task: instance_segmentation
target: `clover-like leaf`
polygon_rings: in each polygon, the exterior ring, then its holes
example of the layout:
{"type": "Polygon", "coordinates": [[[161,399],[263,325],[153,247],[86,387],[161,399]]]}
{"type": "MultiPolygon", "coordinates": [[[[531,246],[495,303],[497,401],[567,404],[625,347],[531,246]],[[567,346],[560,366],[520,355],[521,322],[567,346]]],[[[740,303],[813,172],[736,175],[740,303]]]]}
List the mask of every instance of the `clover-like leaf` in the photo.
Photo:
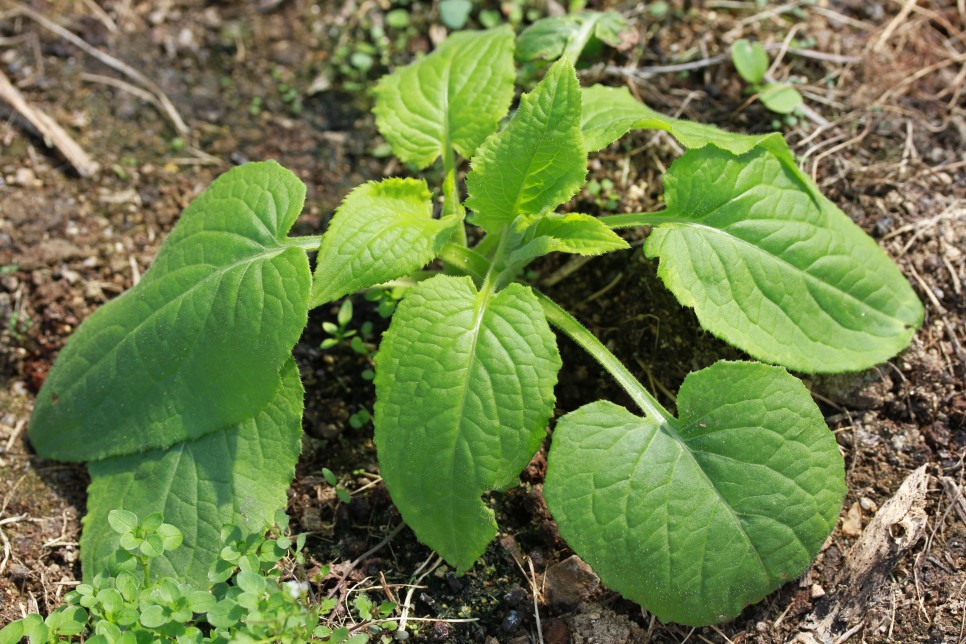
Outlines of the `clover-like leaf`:
{"type": "Polygon", "coordinates": [[[576,213],[551,213],[546,215],[536,216],[522,216],[515,222],[512,237],[515,248],[510,254],[508,264],[524,264],[535,258],[554,252],[563,252],[591,256],[628,248],[628,244],[609,227],[593,216],[576,213]]]}
{"type": "Polygon", "coordinates": [[[311,301],[313,307],[339,298],[346,294],[409,274],[433,260],[460,222],[455,215],[434,220],[430,193],[424,180],[394,178],[365,184],[353,190],[336,211],[323,238],[317,259],[311,301]]]}
{"type": "Polygon", "coordinates": [[[301,445],[302,388],[294,361],[290,357],[282,371],[282,386],[272,401],[254,417],[198,439],[182,442],[167,449],[111,458],[90,464],[91,483],[88,492],[88,508],[81,540],[82,567],[85,579],[112,568],[119,539],[105,520],[111,510],[116,507],[143,517],[155,511],[162,513],[166,522],[158,529],[164,554],[152,561],[152,571],[204,586],[207,582],[209,566],[216,561],[224,543],[219,534],[226,523],[247,527],[258,532],[272,521],[276,509],[284,506],[301,445]],[[174,549],[179,543],[167,524],[171,524],[182,533],[185,547],[174,549]]]}
{"type": "Polygon", "coordinates": [[[493,513],[480,498],[486,491],[510,487],[541,444],[553,406],[553,389],[561,362],[554,337],[531,290],[515,283],[496,293],[486,288],[478,292],[469,278],[437,276],[414,287],[398,307],[376,358],[375,437],[382,475],[396,506],[419,540],[436,550],[461,572],[469,568],[497,532],[493,513]]]}
{"type": "Polygon", "coordinates": [[[512,98],[515,74],[513,60],[514,39],[512,29],[505,26],[487,31],[454,33],[430,55],[382,78],[375,89],[376,104],[373,110],[378,128],[401,160],[424,169],[453,146],[464,158],[470,158],[486,137],[495,131],[500,120],[508,112],[512,98]]]}
{"type": "Polygon", "coordinates": [[[544,494],[562,536],[575,551],[591,565],[607,585],[646,608],[662,620],[700,626],[733,618],[745,607],[801,573],[818,552],[837,519],[845,492],[843,460],[820,412],[802,383],[783,369],[757,363],[718,363],[686,377],[678,396],[679,418],[663,423],[637,416],[610,402],[598,401],[560,418],[553,435],[544,494]]]}
{"type": "Polygon", "coordinates": [[[274,162],[243,165],[224,174],[190,204],[160,250],[153,266],[134,288],[98,309],[71,337],[39,392],[28,435],[42,457],[73,461],[92,460],[166,446],[212,432],[252,416],[272,399],[279,387],[279,371],[306,324],[311,275],[305,251],[286,244],[285,236],[301,210],[306,189],[297,177],[274,162]]]}
{"type": "Polygon", "coordinates": [[[752,42],[746,39],[740,39],[731,46],[731,58],[736,69],[744,80],[753,85],[757,85],[763,82],[769,66],[768,54],[759,42],[752,42]]]}
{"type": "Polygon", "coordinates": [[[476,222],[490,233],[509,223],[519,214],[544,214],[570,199],[585,181],[587,156],[582,143],[580,131],[581,95],[573,64],[569,59],[561,59],[550,68],[543,79],[532,92],[523,96],[518,110],[506,127],[486,140],[472,161],[472,169],[466,180],[469,197],[465,205],[476,212],[476,222]]]}
{"type": "Polygon", "coordinates": [[[806,176],[766,149],[757,148],[739,157],[711,146],[690,151],[674,162],[665,177],[667,210],[654,218],[659,223],[644,245],[648,257],[660,257],[659,276],[682,304],[694,308],[702,327],[759,359],[807,372],[836,372],[865,369],[891,357],[906,346],[923,319],[923,306],[896,266],[875,242],[821,194],[806,176]]]}
{"type": "Polygon", "coordinates": [[[615,88],[595,85],[582,90],[582,105],[581,129],[587,151],[600,150],[633,129],[657,129],[667,131],[684,146],[691,149],[699,148],[711,144],[736,154],[743,154],[760,145],[775,150],[786,147],[780,134],[750,135],[731,133],[714,126],[666,116],[648,107],[633,97],[626,88],[615,88]]]}
{"type": "Polygon", "coordinates": [[[786,83],[771,83],[762,89],[759,95],[761,102],[770,110],[779,114],[792,114],[803,105],[804,101],[802,95],[793,87],[786,83]]]}

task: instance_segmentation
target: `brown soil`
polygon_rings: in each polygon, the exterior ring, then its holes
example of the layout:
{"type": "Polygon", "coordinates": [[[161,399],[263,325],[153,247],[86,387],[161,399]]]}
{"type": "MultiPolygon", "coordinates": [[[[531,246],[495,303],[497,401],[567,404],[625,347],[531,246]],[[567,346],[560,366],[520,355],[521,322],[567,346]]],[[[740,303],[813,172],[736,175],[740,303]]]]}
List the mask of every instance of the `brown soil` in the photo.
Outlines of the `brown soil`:
{"type": "MultiPolygon", "coordinates": [[[[914,469],[929,464],[925,535],[902,554],[867,602],[864,616],[836,628],[854,641],[962,642],[966,620],[966,505],[961,494],[966,437],[966,326],[966,109],[966,15],[961,1],[834,2],[775,4],[723,1],[673,3],[662,17],[634,3],[617,4],[635,23],[632,38],[585,72],[587,78],[630,87],[656,109],[740,131],[767,132],[775,117],[744,93],[742,83],[728,63],[626,81],[621,70],[708,59],[742,36],[779,44],[789,35],[825,59],[786,53],[771,73],[800,81],[807,103],[827,124],[807,119],[783,128],[800,161],[831,198],[895,258],[927,306],[927,320],[907,352],[863,374],[807,379],[847,457],[849,494],[838,526],[813,568],[728,624],[696,630],[661,623],[605,588],[588,586],[589,597],[576,607],[541,600],[537,615],[531,593],[545,571],[571,554],[557,536],[542,500],[543,452],[523,474],[520,487],[492,496],[503,533],[465,577],[438,567],[415,593],[413,615],[441,620],[422,623],[418,639],[445,642],[531,642],[551,642],[784,642],[808,631],[813,615],[854,590],[834,584],[859,533],[914,469]]],[[[0,2],[0,66],[29,101],[59,122],[103,167],[97,177],[81,178],[7,107],[0,104],[0,626],[28,612],[51,610],[78,578],[77,544],[87,482],[84,467],[45,461],[34,456],[24,436],[33,398],[66,338],[97,306],[133,285],[188,201],[233,163],[275,157],[309,185],[308,205],[295,233],[317,234],[343,195],[364,180],[405,171],[385,156],[362,90],[388,68],[428,49],[441,30],[430,5],[398,1],[321,3],[300,0],[229,3],[192,0],[31,0],[30,7],[157,82],[192,128],[187,147],[157,107],[98,78],[122,76],[14,10],[13,2],[0,2]],[[379,38],[386,10],[409,6],[414,27],[379,38]],[[351,69],[342,48],[375,43],[374,65],[367,73],[351,69]]],[[[400,521],[378,475],[370,425],[353,429],[348,417],[373,405],[371,385],[362,376],[370,361],[346,349],[320,351],[321,321],[335,318],[335,309],[316,311],[296,352],[306,386],[305,449],[289,499],[296,530],[308,532],[312,558],[337,565],[363,554],[400,521]],[[377,481],[341,505],[320,474],[321,467],[331,468],[351,491],[377,481]]],[[[704,333],[655,278],[654,266],[637,251],[597,258],[548,291],[591,327],[666,402],[688,372],[739,353],[704,333]]],[[[661,190],[660,173],[675,156],[673,141],[654,132],[634,134],[592,161],[592,177],[612,179],[619,213],[654,209],[661,190]]],[[[626,403],[623,393],[580,351],[561,339],[565,365],[557,391],[560,412],[601,397],[626,403]]],[[[404,584],[430,554],[405,530],[359,565],[352,582],[404,584]]],[[[370,303],[356,299],[357,319],[374,321],[374,341],[384,325],[370,303]]],[[[606,201],[585,191],[573,204],[582,211],[599,212],[606,201]]],[[[553,258],[538,266],[538,281],[554,276],[565,262],[553,258]]]]}

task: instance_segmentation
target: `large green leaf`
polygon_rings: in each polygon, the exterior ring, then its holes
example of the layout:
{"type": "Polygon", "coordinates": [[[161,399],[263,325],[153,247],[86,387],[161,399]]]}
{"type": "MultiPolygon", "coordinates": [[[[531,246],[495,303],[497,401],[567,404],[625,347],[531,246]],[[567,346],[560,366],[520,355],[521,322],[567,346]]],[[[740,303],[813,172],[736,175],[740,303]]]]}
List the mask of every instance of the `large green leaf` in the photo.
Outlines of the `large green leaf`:
{"type": "Polygon", "coordinates": [[[845,491],[843,461],[833,437],[805,387],[783,369],[759,363],[719,363],[688,376],[678,394],[679,417],[664,424],[634,415],[613,403],[599,401],[560,418],[552,438],[544,495],[564,539],[615,590],[644,606],[662,620],[698,626],[734,618],[747,604],[756,602],[779,585],[795,578],[812,560],[836,522],[845,491]]]}
{"type": "Polygon", "coordinates": [[[387,179],[381,182],[371,182],[358,187],[349,194],[336,212],[323,238],[317,259],[311,301],[313,307],[338,298],[346,294],[403,276],[422,267],[436,257],[442,245],[448,240],[459,220],[452,216],[434,220],[430,193],[424,180],[406,179],[387,179]]]}
{"type": "Polygon", "coordinates": [[[922,305],[894,263],[879,247],[826,198],[796,169],[765,149],[756,148],[739,157],[711,146],[687,152],[672,165],[665,177],[667,210],[654,218],[662,223],[650,235],[644,248],[649,257],[660,257],[659,275],[682,304],[693,307],[703,327],[759,359],[807,372],[838,372],[868,368],[891,357],[907,345],[924,316],[922,305]]]}
{"type": "Polygon", "coordinates": [[[517,215],[544,213],[569,200],[585,181],[587,156],[581,141],[580,127],[581,103],[579,86],[572,62],[562,58],[550,68],[544,78],[531,93],[523,96],[518,110],[506,128],[487,139],[472,161],[472,169],[466,180],[469,196],[466,205],[476,212],[476,222],[490,233],[511,222],[517,215]]]}
{"type": "Polygon", "coordinates": [[[423,168],[431,164],[452,145],[464,158],[470,158],[484,139],[496,129],[500,119],[508,112],[512,98],[515,74],[513,63],[514,36],[511,28],[505,26],[488,31],[454,33],[434,52],[425,58],[382,78],[375,89],[376,101],[374,111],[378,128],[390,143],[396,155],[404,161],[423,168]]]}
{"type": "Polygon", "coordinates": [[[81,542],[82,565],[85,580],[113,567],[118,549],[119,535],[110,528],[107,518],[110,511],[116,509],[128,510],[143,518],[154,512],[162,513],[165,521],[178,527],[184,534],[184,546],[152,561],[152,575],[168,575],[205,586],[209,568],[224,545],[219,537],[222,526],[228,523],[259,532],[273,522],[274,512],[286,506],[286,492],[292,480],[301,446],[302,387],[294,360],[289,358],[281,372],[282,385],[274,399],[254,417],[195,440],[182,442],[166,449],[106,459],[89,465],[91,480],[81,542]]]}
{"type": "Polygon", "coordinates": [[[471,566],[497,532],[493,513],[480,498],[486,491],[511,486],[539,447],[554,406],[553,388],[560,365],[555,339],[531,290],[515,283],[496,293],[488,289],[478,292],[469,278],[439,276],[419,284],[406,295],[383,338],[376,362],[375,437],[382,475],[394,502],[417,537],[462,572],[471,566]]]}
{"type": "Polygon", "coordinates": [[[600,150],[621,137],[632,129],[657,129],[667,131],[685,147],[693,149],[711,144],[736,154],[743,154],[758,146],[765,146],[774,151],[786,147],[780,134],[750,135],[731,133],[710,125],[669,117],[653,110],[635,99],[626,88],[615,88],[596,85],[582,89],[583,110],[581,120],[581,127],[587,151],[600,150]]]}
{"type": "Polygon", "coordinates": [[[150,269],[136,287],[97,310],[69,340],[39,393],[28,436],[43,457],[74,461],[93,460],[160,447],[207,434],[252,416],[273,398],[279,386],[279,371],[305,326],[311,276],[305,251],[285,244],[285,236],[301,210],[306,188],[294,175],[274,162],[243,165],[222,175],[187,208],[150,269]]]}

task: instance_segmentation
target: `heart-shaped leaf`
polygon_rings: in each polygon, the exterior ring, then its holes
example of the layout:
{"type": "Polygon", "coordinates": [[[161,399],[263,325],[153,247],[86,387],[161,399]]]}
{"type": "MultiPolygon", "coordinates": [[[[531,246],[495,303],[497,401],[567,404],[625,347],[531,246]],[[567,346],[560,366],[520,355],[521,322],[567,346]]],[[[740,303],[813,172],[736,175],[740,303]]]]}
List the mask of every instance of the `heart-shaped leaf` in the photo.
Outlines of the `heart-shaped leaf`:
{"type": "Polygon", "coordinates": [[[674,162],[665,176],[667,210],[654,218],[659,223],[644,245],[648,257],[660,257],[659,275],[681,303],[694,308],[702,327],[759,359],[807,372],[836,372],[865,369],[886,360],[906,346],[925,315],[921,304],[901,272],[879,246],[821,194],[810,181],[784,159],[760,147],[738,157],[712,146],[690,151],[674,162]]]}
{"type": "Polygon", "coordinates": [[[71,337],[38,395],[29,432],[32,444],[43,457],[71,461],[93,460],[160,447],[201,436],[249,418],[272,399],[279,387],[279,371],[305,326],[311,276],[305,251],[286,244],[286,235],[301,210],[306,188],[292,173],[273,162],[247,164],[226,172],[188,206],[149,270],[137,286],[97,310],[71,337]]]}
{"type": "Polygon", "coordinates": [[[783,583],[794,579],[813,559],[836,522],[845,492],[843,460],[818,408],[801,382],[781,368],[757,363],[718,363],[686,377],[678,396],[679,418],[663,423],[637,416],[612,403],[600,401],[561,417],[553,434],[544,494],[562,536],[574,550],[592,566],[606,584],[666,621],[699,626],[729,619],[783,583]]]}
{"type": "Polygon", "coordinates": [[[375,438],[382,474],[393,501],[419,540],[436,550],[461,572],[469,568],[497,533],[493,513],[480,498],[486,491],[510,487],[539,447],[553,408],[553,391],[560,362],[555,339],[532,292],[526,287],[514,284],[499,292],[477,291],[469,278],[438,276],[414,287],[398,307],[376,358],[375,438]]]}

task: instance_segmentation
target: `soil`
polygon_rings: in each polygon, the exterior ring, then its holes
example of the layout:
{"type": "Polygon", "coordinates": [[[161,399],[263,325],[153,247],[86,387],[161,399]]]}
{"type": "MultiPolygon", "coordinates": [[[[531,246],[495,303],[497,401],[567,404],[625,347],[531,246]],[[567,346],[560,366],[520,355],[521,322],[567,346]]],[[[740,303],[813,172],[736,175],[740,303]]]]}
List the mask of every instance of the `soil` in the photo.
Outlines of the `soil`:
{"type": "MultiPolygon", "coordinates": [[[[583,73],[587,80],[627,86],[655,109],[739,131],[768,132],[777,118],[751,97],[728,62],[629,77],[627,71],[709,59],[741,37],[808,50],[804,55],[773,50],[772,76],[797,82],[814,117],[780,125],[802,164],[828,195],[896,260],[927,307],[926,321],[909,348],[890,362],[860,374],[805,378],[846,456],[849,490],[840,522],[812,568],[731,622],[699,630],[663,623],[595,581],[560,540],[541,496],[545,448],[522,474],[520,486],[491,497],[502,532],[469,574],[458,576],[442,565],[423,579],[410,614],[421,617],[418,642],[782,642],[809,637],[817,619],[856,590],[835,584],[863,528],[917,467],[928,465],[924,536],[899,551],[865,602],[864,615],[834,628],[838,641],[963,642],[966,611],[966,507],[962,494],[966,437],[966,295],[966,104],[966,12],[962,2],[829,0],[781,4],[711,0],[706,2],[608,3],[631,19],[632,29],[620,48],[602,50],[583,73]]],[[[56,607],[80,576],[77,547],[87,481],[84,467],[46,461],[33,455],[25,433],[34,396],[67,337],[96,307],[130,287],[145,270],[184,206],[220,172],[246,160],[276,158],[306,181],[310,196],[295,233],[318,234],[344,194],[365,180],[404,172],[376,131],[365,89],[386,70],[428,50],[445,32],[433,5],[405,0],[334,3],[282,0],[240,3],[194,0],[30,0],[30,8],[152,79],[186,119],[191,133],[181,135],[156,105],[103,77],[134,81],[78,49],[5,1],[0,3],[0,66],[31,104],[55,119],[101,166],[101,173],[83,179],[12,110],[0,102],[0,623],[56,607]],[[412,21],[405,30],[385,27],[386,12],[406,8],[412,21]]],[[[400,521],[379,478],[370,425],[349,422],[356,412],[372,409],[371,359],[343,347],[322,351],[322,321],[335,319],[335,306],[316,310],[295,353],[307,388],[304,449],[288,504],[295,530],[307,532],[313,561],[342,566],[380,542],[400,521]],[[342,504],[319,472],[331,468],[354,496],[342,504]]],[[[571,265],[556,257],[536,266],[535,280],[598,334],[668,406],[686,373],[740,353],[700,330],[692,313],[678,305],[655,275],[655,266],[637,249],[592,260],[562,280],[571,265]]],[[[658,132],[633,134],[591,160],[591,177],[615,187],[578,195],[571,208],[591,213],[651,211],[660,205],[660,174],[677,155],[674,142],[658,132]]],[[[378,597],[409,579],[431,554],[405,529],[359,563],[348,579],[378,597]]],[[[584,354],[561,337],[564,366],[556,393],[560,413],[599,398],[628,403],[622,391],[584,354]]],[[[385,325],[372,303],[357,297],[353,324],[373,322],[372,347],[385,325]]],[[[560,8],[552,1],[523,12],[524,21],[560,8]]],[[[509,16],[523,4],[509,0],[501,6],[509,16]]]]}

